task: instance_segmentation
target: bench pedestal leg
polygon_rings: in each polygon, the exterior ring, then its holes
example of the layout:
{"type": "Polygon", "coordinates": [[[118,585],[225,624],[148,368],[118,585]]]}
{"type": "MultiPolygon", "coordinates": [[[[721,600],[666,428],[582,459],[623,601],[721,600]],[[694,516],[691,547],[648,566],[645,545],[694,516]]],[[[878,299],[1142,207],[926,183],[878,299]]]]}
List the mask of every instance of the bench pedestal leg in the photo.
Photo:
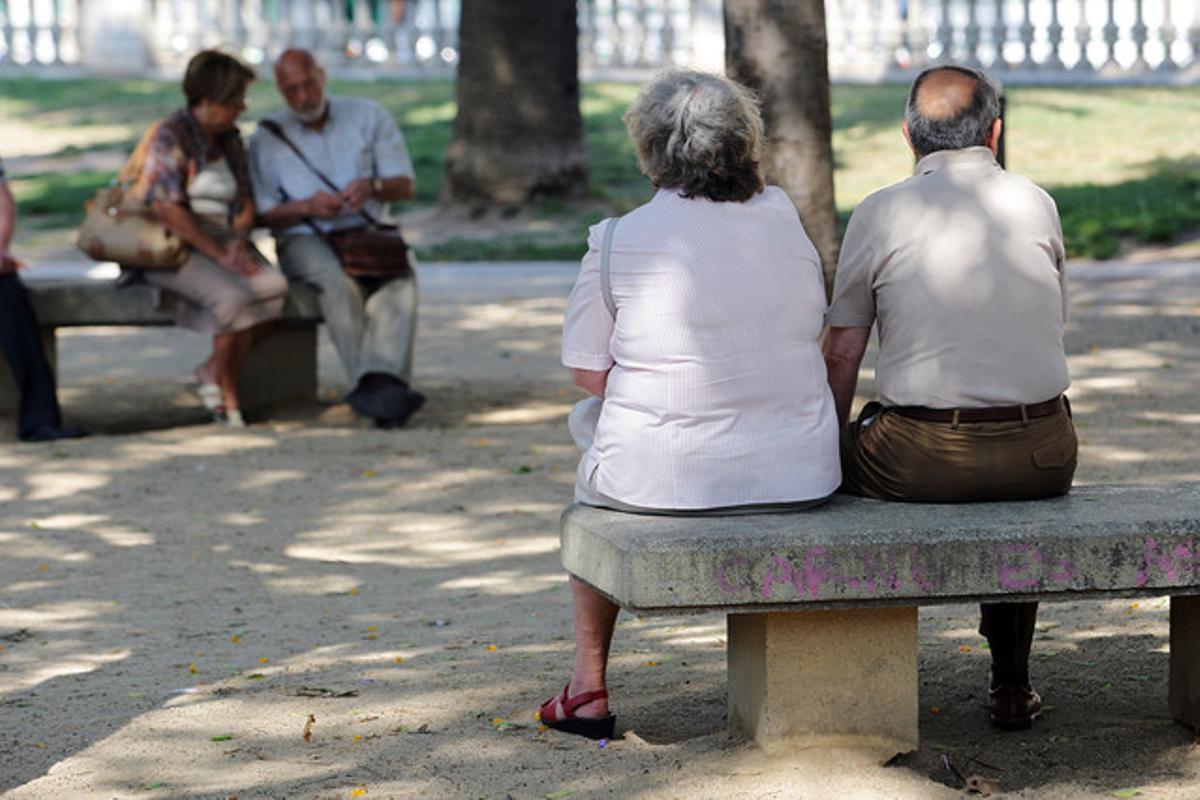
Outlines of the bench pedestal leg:
{"type": "Polygon", "coordinates": [[[1170,650],[1169,709],[1173,719],[1191,729],[1200,731],[1200,596],[1172,596],[1170,602],[1170,650]]]}
{"type": "Polygon", "coordinates": [[[794,745],[877,748],[888,751],[885,757],[917,749],[918,739],[917,611],[916,607],[818,611],[728,614],[729,720],[732,729],[765,745],[787,742],[794,745]]]}
{"type": "Polygon", "coordinates": [[[268,327],[256,341],[239,378],[239,391],[243,408],[261,408],[279,405],[312,403],[316,401],[317,383],[317,327],[315,323],[277,324],[268,327]]]}
{"type": "MultiPolygon", "coordinates": [[[[8,362],[3,353],[0,351],[0,416],[15,416],[19,408],[20,396],[8,362]]],[[[56,373],[56,333],[55,328],[42,326],[40,330],[43,350],[52,370],[56,373]]]]}

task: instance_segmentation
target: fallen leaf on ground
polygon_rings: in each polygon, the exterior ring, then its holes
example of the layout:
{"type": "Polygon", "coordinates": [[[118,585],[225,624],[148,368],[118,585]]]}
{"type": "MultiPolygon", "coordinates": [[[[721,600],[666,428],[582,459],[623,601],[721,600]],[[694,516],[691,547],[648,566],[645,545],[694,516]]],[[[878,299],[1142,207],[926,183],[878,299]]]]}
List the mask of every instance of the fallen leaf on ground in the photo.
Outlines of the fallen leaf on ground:
{"type": "Polygon", "coordinates": [[[655,667],[659,666],[659,662],[654,660],[648,660],[643,663],[643,666],[650,667],[655,667]]]}
{"type": "Polygon", "coordinates": [[[545,795],[545,800],[560,800],[573,794],[572,790],[562,790],[554,792],[545,795]]]}
{"type": "Polygon", "coordinates": [[[968,645],[962,645],[958,648],[960,653],[970,653],[973,649],[968,645]]]}
{"type": "Polygon", "coordinates": [[[311,743],[312,735],[312,728],[316,721],[315,715],[310,714],[304,726],[302,735],[303,739],[306,743],[311,743]]]}
{"type": "Polygon", "coordinates": [[[209,738],[211,742],[223,742],[232,740],[235,738],[233,735],[225,734],[220,735],[216,735],[209,738]]]}
{"type": "Polygon", "coordinates": [[[1127,788],[1125,789],[1116,790],[1112,792],[1112,797],[1123,798],[1130,798],[1138,796],[1142,794],[1141,788],[1127,788]]]}
{"type": "Polygon", "coordinates": [[[488,644],[486,649],[490,652],[493,652],[497,650],[497,646],[494,644],[488,644]]]}
{"type": "Polygon", "coordinates": [[[241,643],[242,640],[240,635],[235,635],[230,638],[231,643],[237,644],[241,643]]]}
{"type": "Polygon", "coordinates": [[[367,788],[360,787],[352,790],[350,794],[351,797],[359,797],[367,795],[367,788]]]}
{"type": "Polygon", "coordinates": [[[403,663],[403,658],[400,656],[396,656],[395,658],[395,662],[398,666],[399,665],[403,663]]]}
{"type": "Polygon", "coordinates": [[[267,657],[261,657],[259,660],[260,663],[265,664],[269,663],[269,658],[267,657]]]}
{"type": "Polygon", "coordinates": [[[365,478],[372,478],[376,476],[375,470],[366,469],[361,471],[361,476],[365,478]]]}
{"type": "Polygon", "coordinates": [[[195,663],[190,663],[188,669],[189,673],[193,674],[197,674],[198,670],[195,663]]]}

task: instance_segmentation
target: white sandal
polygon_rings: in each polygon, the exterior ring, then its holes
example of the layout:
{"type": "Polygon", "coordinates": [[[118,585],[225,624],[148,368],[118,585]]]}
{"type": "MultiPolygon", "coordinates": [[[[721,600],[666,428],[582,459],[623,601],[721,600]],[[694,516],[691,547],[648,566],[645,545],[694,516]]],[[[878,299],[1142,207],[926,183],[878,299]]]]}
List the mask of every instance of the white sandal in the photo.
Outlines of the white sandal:
{"type": "Polygon", "coordinates": [[[225,411],[224,425],[231,428],[243,429],[247,426],[239,408],[225,411]]]}
{"type": "Polygon", "coordinates": [[[197,384],[195,391],[207,411],[214,412],[223,404],[223,398],[222,391],[218,385],[214,383],[201,382],[197,384]]]}

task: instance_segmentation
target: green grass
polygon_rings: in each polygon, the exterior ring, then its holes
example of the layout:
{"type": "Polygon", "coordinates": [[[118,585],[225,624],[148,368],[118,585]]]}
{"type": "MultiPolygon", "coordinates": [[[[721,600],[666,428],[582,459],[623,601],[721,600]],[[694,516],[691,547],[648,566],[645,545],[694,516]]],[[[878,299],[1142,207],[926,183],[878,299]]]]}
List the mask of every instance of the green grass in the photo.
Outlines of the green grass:
{"type": "MultiPolygon", "coordinates": [[[[1200,228],[1200,162],[1188,133],[1200,126],[1200,88],[1051,88],[1017,87],[1008,91],[1008,165],[1048,189],[1059,205],[1069,250],[1075,256],[1106,258],[1117,253],[1123,241],[1162,243],[1200,228]]],[[[592,158],[588,197],[584,203],[544,202],[500,210],[501,218],[518,216],[538,230],[484,238],[461,236],[418,250],[425,260],[576,258],[581,253],[587,226],[608,213],[621,213],[649,199],[652,190],[637,170],[634,153],[620,119],[637,88],[626,84],[585,85],[582,106],[592,158]]],[[[0,86],[0,120],[16,120],[48,132],[74,131],[80,134],[56,153],[65,156],[107,149],[128,150],[147,125],[179,105],[181,99],[175,84],[150,81],[48,80],[14,79],[0,86]]],[[[836,87],[833,92],[836,203],[843,222],[862,197],[909,174],[913,161],[898,131],[905,87],[836,87]]],[[[453,83],[448,81],[380,81],[332,85],[332,91],[374,98],[392,110],[405,133],[418,176],[416,205],[436,204],[441,191],[443,154],[451,136],[455,109],[453,83]]],[[[71,227],[82,217],[81,204],[113,176],[106,171],[46,172],[13,180],[25,230],[71,227]]],[[[260,82],[251,87],[245,131],[260,117],[282,106],[272,86],[260,82]]]]}

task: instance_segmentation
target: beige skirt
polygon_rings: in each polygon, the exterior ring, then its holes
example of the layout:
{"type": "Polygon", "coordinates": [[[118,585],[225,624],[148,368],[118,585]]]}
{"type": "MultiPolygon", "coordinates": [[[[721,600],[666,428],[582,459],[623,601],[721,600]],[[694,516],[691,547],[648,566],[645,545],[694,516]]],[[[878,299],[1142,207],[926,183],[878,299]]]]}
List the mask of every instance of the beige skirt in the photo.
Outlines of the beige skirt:
{"type": "MultiPolygon", "coordinates": [[[[164,290],[163,306],[173,311],[178,326],[210,334],[228,333],[247,329],[281,317],[288,284],[282,273],[251,246],[253,256],[262,269],[254,275],[246,276],[233,272],[195,250],[177,271],[145,271],[143,276],[146,283],[164,290]]],[[[229,231],[222,226],[207,220],[201,220],[202,229],[222,245],[231,238],[229,231]]]]}

